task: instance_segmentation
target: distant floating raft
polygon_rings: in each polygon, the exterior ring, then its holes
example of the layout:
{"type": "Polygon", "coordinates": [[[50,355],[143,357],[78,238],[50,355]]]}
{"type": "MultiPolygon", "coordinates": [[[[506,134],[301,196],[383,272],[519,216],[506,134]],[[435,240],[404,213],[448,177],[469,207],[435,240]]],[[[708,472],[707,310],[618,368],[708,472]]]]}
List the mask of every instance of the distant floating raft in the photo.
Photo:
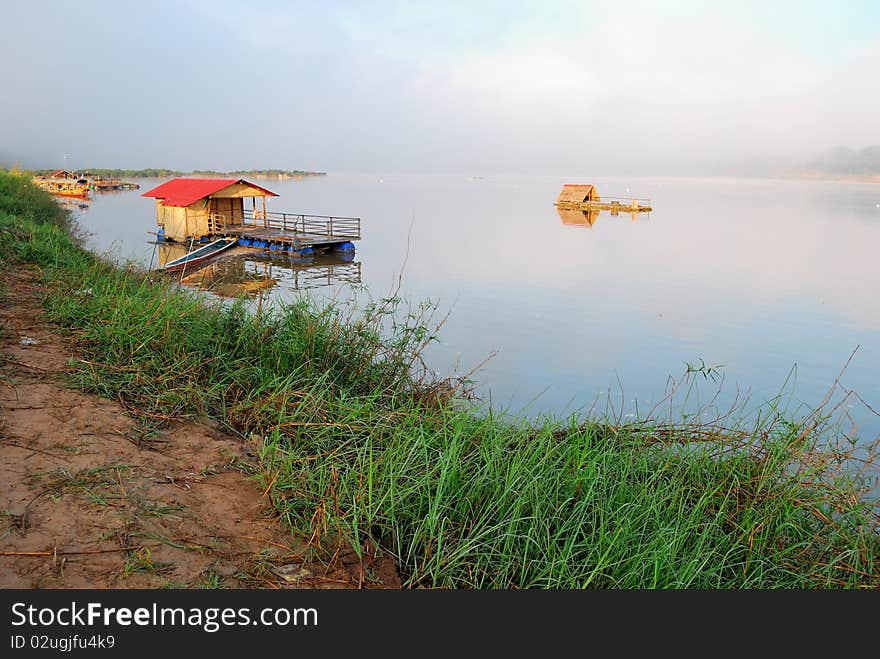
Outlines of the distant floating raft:
{"type": "Polygon", "coordinates": [[[652,208],[650,199],[611,197],[600,198],[594,186],[586,184],[564,184],[555,204],[559,208],[586,211],[595,210],[593,211],[607,210],[615,214],[619,212],[650,212],[652,208]]]}

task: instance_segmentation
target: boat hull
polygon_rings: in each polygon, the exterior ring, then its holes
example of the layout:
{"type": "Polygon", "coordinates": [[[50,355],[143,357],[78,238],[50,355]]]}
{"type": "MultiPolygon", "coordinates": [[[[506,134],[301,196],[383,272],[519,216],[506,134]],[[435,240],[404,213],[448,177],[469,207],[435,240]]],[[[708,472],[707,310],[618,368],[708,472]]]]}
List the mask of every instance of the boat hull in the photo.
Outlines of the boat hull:
{"type": "Polygon", "coordinates": [[[83,190],[74,190],[54,191],[50,191],[51,194],[59,196],[71,197],[82,198],[88,198],[88,189],[83,190]]]}
{"type": "Polygon", "coordinates": [[[164,265],[160,269],[164,271],[174,271],[183,269],[206,261],[237,244],[237,239],[224,238],[213,242],[177,259],[169,262],[164,265]]]}

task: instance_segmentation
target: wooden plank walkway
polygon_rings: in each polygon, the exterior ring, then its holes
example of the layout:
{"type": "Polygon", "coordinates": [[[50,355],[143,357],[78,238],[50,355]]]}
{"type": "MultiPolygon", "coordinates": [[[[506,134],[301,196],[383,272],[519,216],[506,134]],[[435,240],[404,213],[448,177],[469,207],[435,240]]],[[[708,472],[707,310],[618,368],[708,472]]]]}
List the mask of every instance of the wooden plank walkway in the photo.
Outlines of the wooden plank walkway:
{"type": "Polygon", "coordinates": [[[278,243],[286,245],[291,245],[296,248],[302,247],[338,244],[356,239],[351,237],[328,234],[301,232],[296,231],[247,225],[228,226],[221,231],[221,235],[238,237],[247,240],[254,240],[272,243],[278,243]]]}
{"type": "Polygon", "coordinates": [[[229,224],[222,217],[215,218],[212,234],[235,237],[245,240],[273,243],[297,249],[327,245],[334,245],[361,239],[360,218],[333,216],[320,216],[280,212],[261,212],[245,209],[241,224],[229,224]]]}
{"type": "Polygon", "coordinates": [[[652,209],[651,200],[649,199],[610,197],[606,196],[599,200],[584,200],[579,202],[565,201],[557,201],[555,204],[558,208],[568,210],[597,211],[607,210],[615,214],[619,212],[650,212],[652,209]]]}

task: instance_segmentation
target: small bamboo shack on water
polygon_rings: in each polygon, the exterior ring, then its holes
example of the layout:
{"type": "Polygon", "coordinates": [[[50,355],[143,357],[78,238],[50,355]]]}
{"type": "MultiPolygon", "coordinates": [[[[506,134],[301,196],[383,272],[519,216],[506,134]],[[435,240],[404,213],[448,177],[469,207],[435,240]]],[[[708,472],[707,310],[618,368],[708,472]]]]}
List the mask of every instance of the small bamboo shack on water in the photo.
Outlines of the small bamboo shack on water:
{"type": "Polygon", "coordinates": [[[555,204],[558,208],[565,209],[592,210],[608,210],[615,214],[620,211],[629,212],[648,212],[652,210],[650,199],[611,197],[607,196],[600,198],[594,186],[587,184],[564,184],[555,204]]]}
{"type": "Polygon", "coordinates": [[[266,217],[266,198],[277,194],[243,179],[175,178],[142,194],[156,199],[156,219],[159,226],[164,232],[165,239],[174,241],[199,240],[204,237],[225,232],[227,226],[242,225],[245,213],[245,198],[251,198],[251,214],[266,217]],[[261,208],[257,209],[257,198],[261,199],[261,208]]]}
{"type": "Polygon", "coordinates": [[[557,199],[556,205],[563,207],[578,207],[586,202],[599,202],[600,200],[598,193],[593,185],[565,184],[557,199]]]}

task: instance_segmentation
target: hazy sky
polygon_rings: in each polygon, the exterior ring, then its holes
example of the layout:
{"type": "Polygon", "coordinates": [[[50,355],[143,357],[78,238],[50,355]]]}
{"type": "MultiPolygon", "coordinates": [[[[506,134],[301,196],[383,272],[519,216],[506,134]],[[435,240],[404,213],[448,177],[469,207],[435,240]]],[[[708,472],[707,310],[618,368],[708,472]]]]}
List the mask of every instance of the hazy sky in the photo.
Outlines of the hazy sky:
{"type": "Polygon", "coordinates": [[[565,1],[249,2],[223,0],[76,2],[6,2],[0,32],[0,90],[0,165],[61,166],[66,153],[69,167],[301,168],[334,172],[598,173],[725,173],[794,163],[835,145],[858,147],[880,142],[880,3],[875,0],[840,2],[571,2],[565,1]]]}

